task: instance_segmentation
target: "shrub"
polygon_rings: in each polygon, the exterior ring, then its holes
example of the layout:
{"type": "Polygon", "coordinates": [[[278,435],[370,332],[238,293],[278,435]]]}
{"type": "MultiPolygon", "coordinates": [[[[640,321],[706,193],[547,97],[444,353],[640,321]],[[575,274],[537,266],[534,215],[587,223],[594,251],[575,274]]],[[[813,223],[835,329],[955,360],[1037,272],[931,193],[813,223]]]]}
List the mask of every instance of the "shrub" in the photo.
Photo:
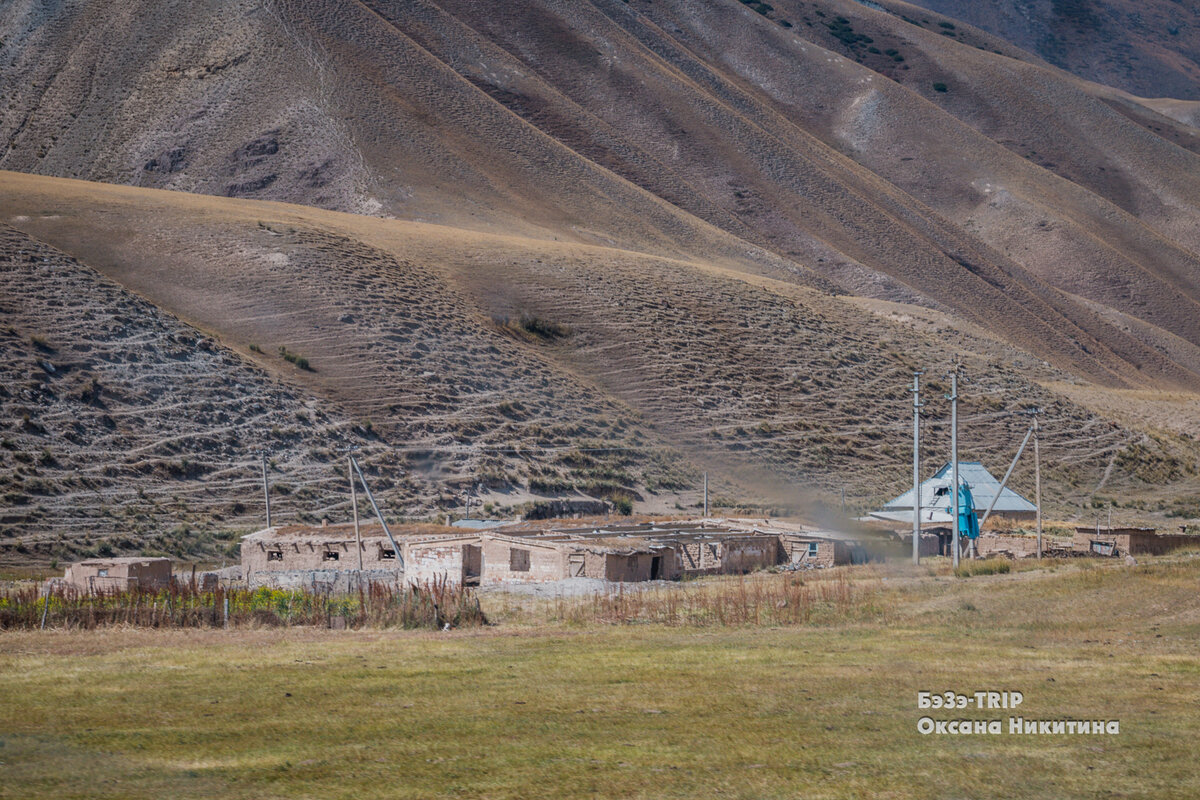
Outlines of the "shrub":
{"type": "Polygon", "coordinates": [[[942,82],[935,82],[933,85],[933,89],[937,92],[942,93],[948,92],[948,85],[942,82]]]}
{"type": "Polygon", "coordinates": [[[288,351],[286,347],[281,345],[279,348],[280,355],[287,361],[293,364],[302,370],[309,371],[313,371],[308,360],[304,357],[292,352],[288,351]]]}
{"type": "Polygon", "coordinates": [[[567,326],[527,314],[522,314],[519,320],[520,327],[526,331],[542,338],[551,340],[565,337],[570,335],[570,330],[567,326]]]}

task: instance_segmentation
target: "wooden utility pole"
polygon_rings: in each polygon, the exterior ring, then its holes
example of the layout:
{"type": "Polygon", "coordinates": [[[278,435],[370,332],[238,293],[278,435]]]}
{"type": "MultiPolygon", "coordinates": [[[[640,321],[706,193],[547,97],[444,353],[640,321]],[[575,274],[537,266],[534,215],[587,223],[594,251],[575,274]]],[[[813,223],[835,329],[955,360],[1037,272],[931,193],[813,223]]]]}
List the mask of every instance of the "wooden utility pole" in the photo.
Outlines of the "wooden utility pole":
{"type": "Polygon", "coordinates": [[[272,528],[268,478],[267,475],[267,468],[265,452],[260,452],[261,465],[266,513],[266,528],[272,528]]]}
{"type": "Polygon", "coordinates": [[[348,456],[348,471],[352,500],[353,519],[356,547],[358,554],[358,568],[360,572],[363,570],[363,554],[361,540],[354,473],[353,461],[348,456]]]}
{"type": "Polygon", "coordinates": [[[1041,498],[1040,463],[1040,446],[1039,419],[1040,409],[1034,411],[1033,431],[1035,466],[1035,494],[1036,516],[1037,548],[1037,558],[1042,559],[1043,547],[1042,507],[1041,498]]]}

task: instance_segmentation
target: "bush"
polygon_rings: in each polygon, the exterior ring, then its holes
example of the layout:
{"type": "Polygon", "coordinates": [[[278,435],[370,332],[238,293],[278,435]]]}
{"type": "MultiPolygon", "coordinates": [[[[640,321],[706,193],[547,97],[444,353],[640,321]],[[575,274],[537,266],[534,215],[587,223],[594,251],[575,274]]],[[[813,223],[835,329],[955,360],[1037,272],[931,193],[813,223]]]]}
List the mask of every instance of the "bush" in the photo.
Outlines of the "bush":
{"type": "Polygon", "coordinates": [[[519,324],[522,329],[541,338],[551,340],[565,337],[570,335],[570,330],[567,326],[527,314],[522,314],[519,320],[519,324]]]}
{"type": "Polygon", "coordinates": [[[286,347],[281,345],[279,348],[279,352],[282,357],[302,370],[309,371],[313,371],[308,360],[304,357],[292,352],[288,351],[286,347]]]}
{"type": "Polygon", "coordinates": [[[948,85],[942,82],[935,82],[933,85],[933,89],[937,92],[942,93],[948,92],[948,85]]]}
{"type": "Polygon", "coordinates": [[[631,499],[627,497],[617,497],[613,499],[614,506],[620,515],[627,516],[631,515],[633,510],[633,503],[631,499]]]}

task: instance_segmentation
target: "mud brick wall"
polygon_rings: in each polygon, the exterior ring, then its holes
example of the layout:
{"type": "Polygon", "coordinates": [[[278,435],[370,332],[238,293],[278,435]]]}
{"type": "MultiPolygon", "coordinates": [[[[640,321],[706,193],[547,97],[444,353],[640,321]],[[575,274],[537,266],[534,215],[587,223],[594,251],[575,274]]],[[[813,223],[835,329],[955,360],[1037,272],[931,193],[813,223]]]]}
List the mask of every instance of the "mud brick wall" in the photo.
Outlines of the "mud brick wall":
{"type": "Polygon", "coordinates": [[[461,583],[463,579],[464,553],[464,542],[457,540],[443,543],[435,542],[402,545],[404,549],[405,575],[408,582],[416,584],[444,578],[452,583],[461,583]]]}
{"type": "Polygon", "coordinates": [[[724,542],[725,553],[721,572],[732,574],[745,573],[775,565],[781,561],[781,551],[779,539],[775,537],[757,537],[742,539],[729,539],[724,542]]]}
{"type": "Polygon", "coordinates": [[[82,591],[99,590],[121,590],[138,586],[145,588],[156,588],[168,586],[171,579],[171,562],[166,559],[148,559],[144,561],[97,561],[93,563],[77,563],[68,565],[64,572],[64,582],[82,591]],[[106,576],[99,576],[102,570],[106,572],[106,576]]]}
{"type": "MultiPolygon", "coordinates": [[[[495,583],[540,582],[559,580],[567,577],[567,552],[555,546],[531,541],[513,541],[496,537],[484,537],[483,542],[481,580],[482,584],[495,583]],[[528,570],[513,570],[513,550],[522,551],[528,554],[528,570]]],[[[516,559],[519,563],[523,556],[518,555],[516,559]]]]}
{"type": "Polygon", "coordinates": [[[850,559],[848,548],[843,544],[834,540],[818,539],[803,536],[783,535],[779,539],[783,559],[789,563],[810,565],[816,567],[830,567],[843,563],[848,563],[850,559]],[[815,554],[810,552],[813,542],[817,545],[815,554]]]}
{"type": "Polygon", "coordinates": [[[606,558],[606,579],[615,582],[635,582],[653,580],[669,580],[677,576],[675,569],[675,554],[669,549],[664,549],[651,553],[607,553],[606,558]],[[654,574],[654,559],[658,559],[658,574],[654,574]]]}
{"type": "Polygon", "coordinates": [[[1099,533],[1093,528],[1076,528],[1073,540],[1073,548],[1076,552],[1091,553],[1092,542],[1105,542],[1115,545],[1115,555],[1160,555],[1182,547],[1200,545],[1200,537],[1181,534],[1159,534],[1153,531],[1140,529],[1101,529],[1099,533]]]}

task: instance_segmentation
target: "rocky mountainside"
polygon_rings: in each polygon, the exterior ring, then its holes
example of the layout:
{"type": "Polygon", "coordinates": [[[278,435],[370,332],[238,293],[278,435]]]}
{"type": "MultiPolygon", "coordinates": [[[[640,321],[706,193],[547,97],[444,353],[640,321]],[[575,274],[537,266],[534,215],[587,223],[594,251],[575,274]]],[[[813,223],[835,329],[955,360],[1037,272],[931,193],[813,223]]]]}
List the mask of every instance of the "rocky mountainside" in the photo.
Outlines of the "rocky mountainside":
{"type": "Polygon", "coordinates": [[[660,255],[719,259],[800,284],[951,309],[1073,372],[1114,386],[1197,387],[1200,368],[1197,293],[1197,131],[1061,73],[996,51],[995,42],[843,0],[775,5],[690,1],[558,3],[542,0],[508,3],[283,0],[177,4],[169,14],[145,4],[73,4],[51,13],[29,0],[8,5],[3,16],[5,111],[0,128],[0,167],[66,177],[292,202],[541,238],[607,244],[660,255]],[[1178,341],[1188,357],[1163,357],[1163,341],[1178,341]]]}
{"type": "MultiPolygon", "coordinates": [[[[802,505],[848,490],[865,507],[905,484],[906,388],[915,367],[940,375],[961,356],[981,383],[971,415],[976,452],[999,470],[1024,431],[1018,411],[1042,405],[1060,422],[1050,494],[1063,513],[1081,514],[1118,486],[1159,511],[1188,507],[1196,456],[1188,427],[1200,373],[1200,137],[1184,95],[1151,101],[1081,79],[983,29],[897,1],[529,0],[494,5],[452,0],[258,0],[48,4],[16,0],[0,8],[0,169],[0,221],[188,327],[247,369],[281,382],[299,403],[328,414],[308,447],[335,450],[332,431],[355,430],[397,459],[388,496],[398,509],[424,514],[479,482],[498,505],[570,492],[628,498],[647,510],[692,505],[699,472],[713,471],[731,500],[802,505]]],[[[60,322],[38,317],[13,326],[28,370],[39,370],[31,339],[60,322]]],[[[73,334],[107,348],[114,334],[79,316],[73,334]]],[[[6,313],[28,313],[34,295],[5,286],[6,313]]],[[[58,286],[63,307],[89,303],[79,282],[58,286]]],[[[338,501],[314,484],[308,515],[338,501]]],[[[236,381],[213,363],[213,385],[236,381]]]]}
{"type": "MultiPolygon", "coordinates": [[[[971,0],[912,0],[907,15],[921,17],[914,5],[992,33],[1056,66],[1087,79],[1112,86],[1142,97],[1200,101],[1200,29],[1194,4],[1181,0],[1013,0],[1002,2],[975,2],[971,0]]],[[[909,3],[888,3],[898,10],[909,3]]]]}

